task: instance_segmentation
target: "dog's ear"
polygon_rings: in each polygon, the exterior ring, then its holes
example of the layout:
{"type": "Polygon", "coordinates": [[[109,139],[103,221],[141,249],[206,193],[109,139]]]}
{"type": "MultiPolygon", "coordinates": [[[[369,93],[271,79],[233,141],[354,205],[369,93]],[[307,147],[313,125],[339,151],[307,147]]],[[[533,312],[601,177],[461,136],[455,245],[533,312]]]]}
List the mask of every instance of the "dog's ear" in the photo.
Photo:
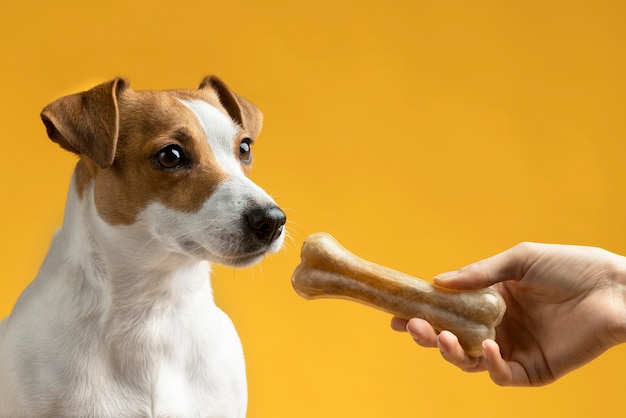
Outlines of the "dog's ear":
{"type": "Polygon", "coordinates": [[[256,106],[245,98],[234,93],[225,83],[215,76],[208,76],[202,80],[199,89],[213,89],[217,94],[220,102],[234,121],[243,127],[249,136],[253,139],[257,137],[262,128],[263,116],[256,106]]]}
{"type": "Polygon", "coordinates": [[[102,168],[108,168],[114,161],[118,137],[119,121],[118,96],[129,87],[129,82],[122,78],[116,78],[110,81],[98,85],[87,91],[62,97],[48,105],[41,112],[42,121],[46,127],[49,138],[66,150],[86,156],[102,168]]]}

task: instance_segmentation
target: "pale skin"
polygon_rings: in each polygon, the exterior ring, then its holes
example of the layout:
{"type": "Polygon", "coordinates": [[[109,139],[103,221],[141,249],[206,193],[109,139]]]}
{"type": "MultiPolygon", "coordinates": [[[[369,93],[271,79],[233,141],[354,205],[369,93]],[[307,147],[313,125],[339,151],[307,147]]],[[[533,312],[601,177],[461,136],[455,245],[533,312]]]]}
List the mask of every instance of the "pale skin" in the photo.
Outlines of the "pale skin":
{"type": "Polygon", "coordinates": [[[475,358],[466,356],[455,335],[447,331],[437,334],[428,322],[415,318],[408,320],[393,317],[391,325],[394,330],[407,331],[418,344],[425,347],[438,347],[444,359],[467,372],[487,371],[494,382],[502,386],[539,386],[548,384],[591,361],[611,347],[626,342],[626,258],[599,248],[550,244],[522,243],[508,250],[455,271],[435,276],[434,281],[437,285],[457,289],[476,289],[493,285],[505,299],[507,308],[504,318],[496,330],[496,340],[485,340],[482,345],[482,356],[475,358]]]}

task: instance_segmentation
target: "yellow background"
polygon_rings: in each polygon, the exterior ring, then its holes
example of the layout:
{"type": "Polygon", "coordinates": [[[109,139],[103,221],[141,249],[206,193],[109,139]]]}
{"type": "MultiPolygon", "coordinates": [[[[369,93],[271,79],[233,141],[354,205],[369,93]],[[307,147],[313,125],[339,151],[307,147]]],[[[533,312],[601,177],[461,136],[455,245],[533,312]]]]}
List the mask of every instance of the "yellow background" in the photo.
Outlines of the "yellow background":
{"type": "Polygon", "coordinates": [[[472,1],[240,1],[29,1],[5,0],[0,5],[1,242],[0,318],[8,314],[22,289],[34,278],[55,228],[60,225],[67,186],[76,159],[48,140],[38,115],[44,105],[62,95],[82,90],[120,74],[129,78],[134,88],[195,88],[203,76],[212,72],[263,109],[266,124],[257,144],[252,178],[270,192],[287,212],[290,239],[282,252],[249,269],[215,268],[213,281],[217,301],[236,323],[247,357],[250,396],[249,417],[529,417],[623,417],[626,364],[626,346],[616,347],[591,364],[544,388],[497,388],[485,374],[464,374],[441,360],[437,351],[418,348],[407,335],[390,331],[388,315],[346,301],[304,301],[294,294],[289,281],[304,237],[315,231],[331,231],[348,249],[365,258],[426,279],[495,253],[524,240],[596,245],[626,255],[626,175],[624,166],[626,123],[626,2],[472,1]]]}

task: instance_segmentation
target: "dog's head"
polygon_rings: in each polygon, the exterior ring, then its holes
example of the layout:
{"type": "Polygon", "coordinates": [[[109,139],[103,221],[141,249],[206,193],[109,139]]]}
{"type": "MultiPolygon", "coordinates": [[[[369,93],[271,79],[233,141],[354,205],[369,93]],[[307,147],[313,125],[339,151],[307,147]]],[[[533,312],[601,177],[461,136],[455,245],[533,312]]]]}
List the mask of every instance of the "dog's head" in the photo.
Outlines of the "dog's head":
{"type": "Polygon", "coordinates": [[[117,78],[84,92],[63,97],[45,107],[41,114],[49,137],[63,148],[81,155],[74,178],[80,199],[92,196],[98,214],[107,224],[124,226],[140,224],[153,231],[153,236],[173,250],[221,264],[240,266],[258,261],[265,253],[277,251],[283,242],[285,216],[269,195],[247,178],[252,162],[252,146],[262,126],[262,114],[251,102],[233,92],[217,77],[206,77],[198,89],[159,91],[144,90],[134,91],[125,79],[117,78]]]}

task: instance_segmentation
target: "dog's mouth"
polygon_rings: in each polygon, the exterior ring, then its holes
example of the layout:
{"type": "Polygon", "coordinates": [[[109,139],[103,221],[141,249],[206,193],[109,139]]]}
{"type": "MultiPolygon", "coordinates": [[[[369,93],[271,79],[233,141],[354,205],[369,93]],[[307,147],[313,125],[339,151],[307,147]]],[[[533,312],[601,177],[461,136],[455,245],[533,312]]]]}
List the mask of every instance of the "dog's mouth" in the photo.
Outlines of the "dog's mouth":
{"type": "Polygon", "coordinates": [[[268,206],[252,205],[244,211],[244,216],[235,214],[235,224],[226,222],[227,228],[219,229],[211,229],[207,228],[195,230],[188,234],[183,234],[177,237],[176,241],[180,249],[187,254],[199,259],[219,264],[236,267],[243,267],[251,265],[259,261],[268,253],[275,253],[281,248],[285,233],[286,216],[280,208],[273,204],[268,206]]]}
{"type": "Polygon", "coordinates": [[[263,246],[257,249],[245,250],[247,249],[236,249],[218,254],[218,253],[207,248],[198,242],[194,240],[187,239],[179,242],[180,247],[187,253],[195,257],[219,264],[235,267],[245,267],[256,263],[267,254],[271,249],[267,246],[263,246]]]}

